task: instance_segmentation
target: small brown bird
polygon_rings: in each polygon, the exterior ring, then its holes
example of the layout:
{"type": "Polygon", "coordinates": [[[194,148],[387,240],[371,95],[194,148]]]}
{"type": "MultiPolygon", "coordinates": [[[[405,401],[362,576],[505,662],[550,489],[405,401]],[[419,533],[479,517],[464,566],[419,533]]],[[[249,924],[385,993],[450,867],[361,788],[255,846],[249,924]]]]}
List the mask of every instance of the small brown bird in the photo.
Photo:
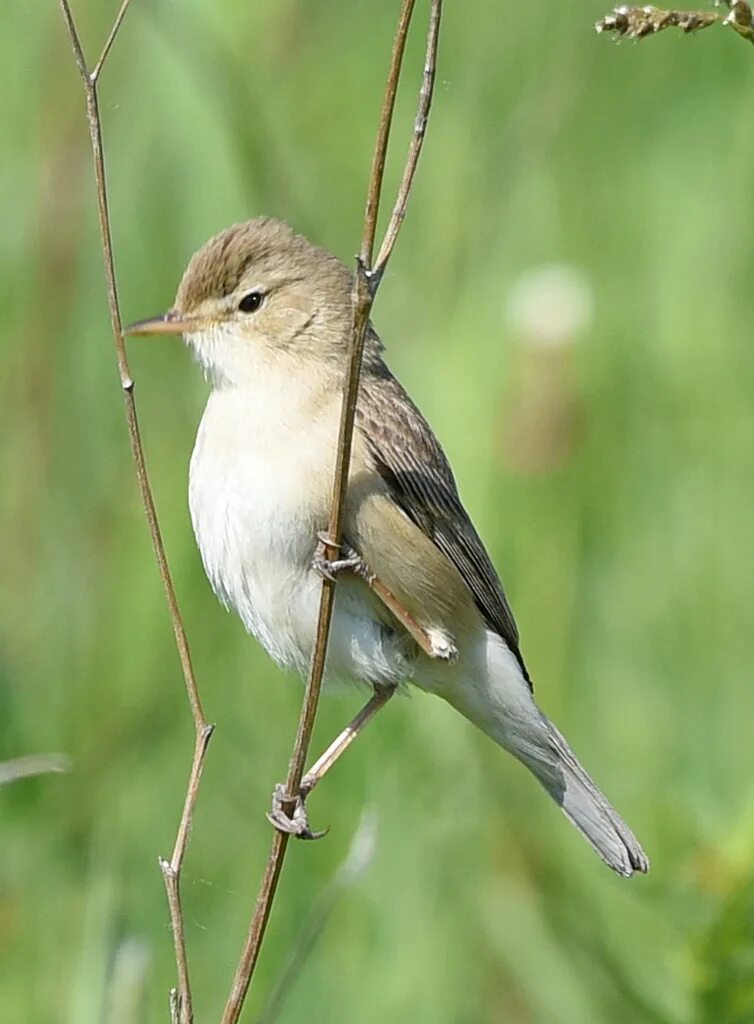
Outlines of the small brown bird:
{"type": "MultiPolygon", "coordinates": [[[[611,868],[623,876],[648,869],[648,860],[631,831],[593,783],[557,729],[538,708],[520,649],[517,627],[496,571],[462,504],[450,466],[431,428],[383,361],[381,340],[370,326],[366,341],[340,559],[330,563],[324,558],[321,533],[328,523],[342,390],[351,328],[351,273],[338,259],[274,219],[261,218],[232,226],[211,239],[189,262],[172,309],[162,316],[131,325],[129,334],[182,333],[213,386],[191,458],[189,499],[192,522],[207,575],[219,599],[237,614],[280,666],[306,674],[313,646],[323,573],[340,573],[326,667],[327,677],[365,683],[375,690],[366,719],[405,681],[442,697],[494,740],[524,763],[611,868]]],[[[293,824],[279,812],[272,815],[278,826],[309,836],[302,804],[293,824]]],[[[340,743],[335,756],[351,741],[352,731],[340,743]]]]}

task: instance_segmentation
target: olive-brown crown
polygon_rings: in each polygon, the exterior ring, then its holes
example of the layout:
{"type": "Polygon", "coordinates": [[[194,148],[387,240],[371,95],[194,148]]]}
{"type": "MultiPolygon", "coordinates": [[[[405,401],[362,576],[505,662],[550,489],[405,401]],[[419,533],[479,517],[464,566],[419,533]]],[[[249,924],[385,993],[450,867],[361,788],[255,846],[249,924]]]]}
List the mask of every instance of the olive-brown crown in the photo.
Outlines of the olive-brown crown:
{"type": "Polygon", "coordinates": [[[258,217],[229,227],[211,238],[192,257],[180,283],[175,305],[182,313],[189,314],[207,300],[226,298],[234,293],[245,280],[257,276],[262,284],[265,277],[276,284],[311,282],[327,291],[329,300],[338,297],[346,301],[350,298],[351,273],[340,260],[326,250],[314,245],[302,235],[296,233],[285,223],[272,217],[258,217]]]}

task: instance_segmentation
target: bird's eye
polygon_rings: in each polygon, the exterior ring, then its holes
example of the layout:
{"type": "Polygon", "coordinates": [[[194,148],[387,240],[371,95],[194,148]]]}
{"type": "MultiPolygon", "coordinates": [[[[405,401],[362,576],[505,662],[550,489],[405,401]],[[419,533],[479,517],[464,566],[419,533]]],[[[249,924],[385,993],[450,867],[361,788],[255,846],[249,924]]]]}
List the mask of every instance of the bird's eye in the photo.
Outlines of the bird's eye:
{"type": "Polygon", "coordinates": [[[239,302],[238,309],[245,313],[252,313],[258,310],[262,305],[264,298],[263,293],[258,291],[252,291],[243,296],[239,302]]]}

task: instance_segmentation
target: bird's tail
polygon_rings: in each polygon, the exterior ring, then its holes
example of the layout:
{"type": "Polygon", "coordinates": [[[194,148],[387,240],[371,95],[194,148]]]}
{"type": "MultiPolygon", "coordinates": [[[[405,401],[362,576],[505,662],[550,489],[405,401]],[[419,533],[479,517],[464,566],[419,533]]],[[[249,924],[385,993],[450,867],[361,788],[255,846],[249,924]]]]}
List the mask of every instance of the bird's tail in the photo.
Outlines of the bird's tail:
{"type": "Polygon", "coordinates": [[[636,871],[647,873],[649,861],[641,846],[631,830],[597,787],[573,753],[565,739],[552,722],[542,715],[549,743],[542,751],[543,756],[535,757],[512,750],[532,771],[542,785],[558,804],[568,818],[581,832],[593,848],[611,868],[619,874],[628,877],[636,871]]]}
{"type": "Polygon", "coordinates": [[[606,799],[574,755],[564,737],[537,706],[515,658],[497,635],[488,632],[483,672],[474,672],[466,685],[446,691],[443,695],[465,716],[526,765],[603,860],[618,874],[628,877],[636,871],[645,873],[649,866],[648,858],[630,829],[606,799]]]}

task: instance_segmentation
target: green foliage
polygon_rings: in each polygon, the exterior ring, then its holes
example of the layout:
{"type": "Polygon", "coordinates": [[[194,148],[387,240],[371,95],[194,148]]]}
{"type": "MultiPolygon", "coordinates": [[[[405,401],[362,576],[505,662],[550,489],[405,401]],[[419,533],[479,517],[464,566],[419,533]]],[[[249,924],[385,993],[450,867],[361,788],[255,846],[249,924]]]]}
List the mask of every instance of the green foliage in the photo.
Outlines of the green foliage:
{"type": "MultiPolygon", "coordinates": [[[[645,844],[654,864],[649,877],[626,883],[608,873],[525,773],[438,701],[419,694],[391,705],[311,801],[312,824],[332,826],[326,841],[292,848],[249,1007],[259,1010],[303,921],[340,866],[365,804],[375,807],[380,822],[373,863],[338,900],[278,1019],[341,1022],[620,1024],[751,1021],[754,756],[751,618],[754,485],[752,185],[754,62],[725,32],[615,47],[592,30],[605,7],[481,1],[447,5],[433,118],[405,228],[375,313],[393,365],[436,427],[456,467],[462,492],[507,584],[540,700],[645,844]],[[593,292],[593,322],[568,346],[533,347],[506,320],[506,299],[521,272],[553,260],[581,267],[593,292]]],[[[0,760],[57,750],[72,758],[72,772],[21,780],[0,789],[0,1003],[3,1020],[47,1024],[164,1021],[175,968],[158,856],[170,853],[191,754],[191,723],[130,461],[107,318],[80,88],[56,4],[7,6],[0,42],[4,75],[2,150],[0,514],[4,537],[0,594],[0,760]]],[[[347,260],[354,254],[396,4],[135,0],[102,81],[102,108],[123,316],[132,320],[168,306],[190,252],[227,223],[264,212],[281,215],[347,260]]],[[[186,511],[186,465],[206,388],[178,342],[148,340],[129,345],[149,465],[209,719],[216,723],[183,883],[198,1021],[218,1020],[270,840],[264,816],[273,783],[284,775],[301,693],[217,605],[203,576],[186,511]]],[[[398,112],[389,185],[394,187],[413,114],[422,42],[415,33],[398,112]]],[[[314,743],[318,750],[354,711],[361,694],[324,700],[314,743]]],[[[115,4],[78,4],[89,54],[106,30],[115,4]]]]}
{"type": "Polygon", "coordinates": [[[730,1024],[745,1024],[754,1018],[754,886],[750,871],[741,879],[736,879],[722,901],[717,918],[705,934],[699,958],[703,980],[700,1018],[706,1022],[724,1020],[730,1024]]]}

